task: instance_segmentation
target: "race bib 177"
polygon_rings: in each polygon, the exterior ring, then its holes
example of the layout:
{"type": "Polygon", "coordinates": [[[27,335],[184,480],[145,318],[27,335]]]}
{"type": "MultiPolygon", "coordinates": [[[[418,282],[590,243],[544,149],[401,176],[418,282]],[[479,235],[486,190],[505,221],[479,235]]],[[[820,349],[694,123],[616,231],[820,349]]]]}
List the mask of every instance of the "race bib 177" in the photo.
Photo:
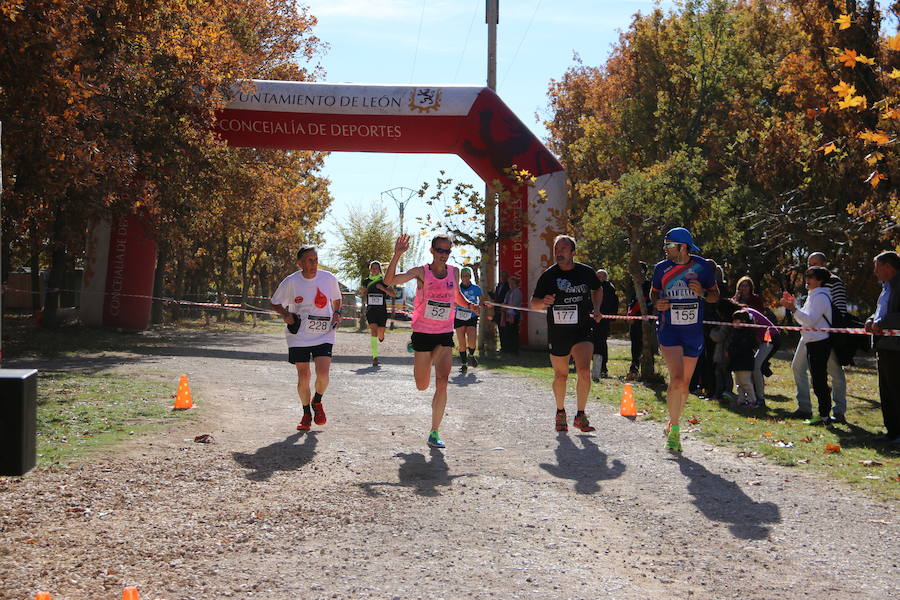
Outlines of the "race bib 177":
{"type": "Polygon", "coordinates": [[[554,305],[552,308],[553,323],[556,325],[576,325],[578,322],[578,309],[577,305],[554,305]]]}

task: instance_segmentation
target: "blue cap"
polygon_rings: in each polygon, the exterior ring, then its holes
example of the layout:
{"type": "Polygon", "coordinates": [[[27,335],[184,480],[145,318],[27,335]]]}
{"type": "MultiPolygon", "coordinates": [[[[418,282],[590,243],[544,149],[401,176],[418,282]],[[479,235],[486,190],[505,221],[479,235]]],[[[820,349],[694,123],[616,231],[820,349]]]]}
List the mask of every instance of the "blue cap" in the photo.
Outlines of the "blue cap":
{"type": "Polygon", "coordinates": [[[664,240],[688,245],[691,250],[699,253],[700,249],[695,244],[692,235],[686,228],[680,227],[670,229],[667,233],[664,240]]]}

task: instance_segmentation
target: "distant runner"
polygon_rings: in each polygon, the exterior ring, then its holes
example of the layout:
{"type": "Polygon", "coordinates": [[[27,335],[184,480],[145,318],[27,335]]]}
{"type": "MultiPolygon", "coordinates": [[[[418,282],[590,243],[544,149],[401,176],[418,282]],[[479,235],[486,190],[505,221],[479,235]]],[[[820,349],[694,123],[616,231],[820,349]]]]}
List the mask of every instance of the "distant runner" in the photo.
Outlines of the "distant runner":
{"type": "Polygon", "coordinates": [[[460,371],[466,374],[468,366],[477,367],[478,363],[475,355],[477,339],[477,328],[479,317],[477,311],[477,307],[483,294],[482,289],[472,282],[473,273],[471,267],[463,267],[460,271],[460,291],[464,297],[474,309],[463,306],[457,306],[454,322],[454,327],[460,347],[459,352],[461,363],[460,371]]]}
{"type": "Polygon", "coordinates": [[[342,299],[337,279],[329,272],[318,269],[317,247],[308,245],[298,249],[296,263],[299,270],[286,277],[279,285],[271,299],[272,309],[281,316],[287,325],[285,333],[288,346],[288,361],[295,365],[298,377],[297,390],[304,414],[296,429],[302,431],[309,430],[313,421],[318,425],[326,425],[326,414],[321,400],[328,386],[333,344],[335,340],[335,328],[340,324],[342,299]],[[314,360],[316,376],[314,396],[310,397],[311,372],[309,363],[314,360]]]}
{"type": "Polygon", "coordinates": [[[700,252],[688,230],[679,226],[668,231],[665,237],[664,248],[666,258],[655,266],[651,284],[651,299],[659,313],[657,325],[657,333],[660,349],[668,368],[670,378],[667,393],[667,404],[669,419],[665,432],[667,437],[666,448],[680,452],[682,448],[680,438],[680,420],[689,392],[689,383],[704,345],[703,321],[705,303],[718,303],[719,293],[715,277],[715,269],[709,261],[697,255],[690,254],[689,250],[700,252]]]}
{"type": "Polygon", "coordinates": [[[572,425],[584,432],[594,431],[585,413],[586,403],[591,387],[590,368],[593,346],[592,340],[593,324],[601,319],[599,310],[603,297],[601,283],[591,265],[574,262],[575,240],[569,236],[561,235],[554,240],[554,253],[556,263],[541,274],[537,282],[530,304],[533,310],[546,309],[548,328],[550,359],[554,371],[553,392],[556,402],[555,431],[568,431],[565,401],[570,355],[574,360],[577,374],[576,393],[577,412],[572,425]]]}
{"type": "Polygon", "coordinates": [[[394,254],[385,274],[385,283],[390,286],[401,285],[415,278],[417,285],[412,322],[412,335],[411,342],[414,352],[414,376],[417,388],[422,391],[429,388],[431,376],[431,367],[434,363],[435,381],[435,390],[432,400],[432,413],[431,430],[426,441],[429,446],[436,448],[444,448],[446,443],[440,438],[439,429],[446,406],[448,381],[452,365],[453,329],[456,304],[468,308],[475,308],[459,291],[459,276],[457,268],[447,264],[452,248],[452,237],[442,234],[432,238],[430,251],[432,256],[431,264],[411,268],[405,273],[395,273],[400,257],[409,249],[409,235],[401,235],[396,239],[394,254]]]}
{"type": "Polygon", "coordinates": [[[370,343],[373,360],[371,365],[379,367],[379,342],[383,342],[384,338],[388,315],[387,310],[387,297],[396,298],[396,294],[383,282],[381,264],[377,261],[371,261],[369,282],[366,288],[366,303],[367,307],[366,316],[371,336],[370,343]]]}

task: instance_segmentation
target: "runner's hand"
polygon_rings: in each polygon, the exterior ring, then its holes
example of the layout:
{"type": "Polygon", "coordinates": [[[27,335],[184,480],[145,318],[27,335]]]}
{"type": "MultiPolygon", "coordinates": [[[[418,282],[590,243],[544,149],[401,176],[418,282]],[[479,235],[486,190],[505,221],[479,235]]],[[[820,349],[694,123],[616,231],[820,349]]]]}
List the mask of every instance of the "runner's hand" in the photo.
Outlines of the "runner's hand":
{"type": "Polygon", "coordinates": [[[704,290],[700,282],[695,279],[689,282],[688,285],[689,289],[698,297],[703,297],[704,290]]]}
{"type": "Polygon", "coordinates": [[[591,315],[595,321],[595,322],[599,323],[604,318],[600,312],[598,311],[600,310],[594,310],[591,315]]]}
{"type": "Polygon", "coordinates": [[[655,301],[655,305],[656,309],[661,312],[669,309],[670,305],[669,299],[661,298],[655,301]]]}
{"type": "Polygon", "coordinates": [[[287,312],[281,316],[284,322],[288,325],[292,325],[294,322],[294,316],[291,312],[287,312]]]}
{"type": "Polygon", "coordinates": [[[408,234],[403,234],[398,237],[395,243],[394,252],[395,256],[399,256],[408,250],[410,245],[409,242],[410,238],[408,234]]]}
{"type": "Polygon", "coordinates": [[[552,295],[548,295],[543,298],[543,303],[545,307],[549,307],[553,305],[555,301],[555,295],[551,294],[552,295]]]}

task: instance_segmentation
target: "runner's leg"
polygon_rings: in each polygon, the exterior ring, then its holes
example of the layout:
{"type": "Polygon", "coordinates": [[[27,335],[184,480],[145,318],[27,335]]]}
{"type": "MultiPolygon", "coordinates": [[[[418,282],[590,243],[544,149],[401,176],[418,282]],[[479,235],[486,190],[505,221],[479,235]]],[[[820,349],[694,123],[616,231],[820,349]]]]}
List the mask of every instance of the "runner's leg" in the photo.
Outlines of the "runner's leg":
{"type": "Polygon", "coordinates": [[[571,353],[574,359],[577,376],[576,389],[576,403],[578,411],[584,411],[585,409],[591,386],[590,367],[593,347],[593,343],[589,341],[576,343],[572,348],[571,353]]]}
{"type": "Polygon", "coordinates": [[[431,354],[435,368],[435,390],[432,402],[432,423],[431,428],[433,432],[439,429],[444,414],[447,402],[447,394],[449,375],[452,368],[452,348],[445,346],[437,346],[431,354]]]}
{"type": "Polygon", "coordinates": [[[416,351],[414,355],[414,376],[417,389],[421,391],[427,390],[430,384],[432,359],[432,352],[424,352],[416,351]]]}
{"type": "Polygon", "coordinates": [[[670,378],[666,398],[669,415],[669,422],[673,425],[678,425],[688,396],[688,389],[690,381],[697,363],[697,357],[684,357],[682,346],[659,346],[660,350],[668,367],[670,378]]]}
{"type": "Polygon", "coordinates": [[[466,337],[468,351],[470,359],[470,364],[473,366],[477,366],[477,362],[475,358],[475,353],[477,346],[477,334],[476,336],[477,329],[474,325],[465,327],[466,337]]]}
{"type": "Polygon", "coordinates": [[[566,393],[567,381],[569,369],[569,355],[565,356],[560,356],[550,355],[551,364],[554,371],[554,378],[552,388],[556,404],[557,410],[564,410],[565,406],[564,402],[566,393]]]}
{"type": "Polygon", "coordinates": [[[316,375],[315,390],[317,394],[324,395],[329,382],[330,366],[332,361],[331,357],[324,356],[315,357],[315,369],[316,375]]]}
{"type": "MultiPolygon", "coordinates": [[[[467,360],[466,329],[468,329],[464,326],[455,329],[459,354],[461,363],[461,370],[465,371],[467,368],[467,360]]],[[[451,367],[452,365],[452,351],[451,353],[451,367]]]]}
{"type": "Polygon", "coordinates": [[[372,354],[372,358],[375,359],[378,357],[378,343],[380,339],[383,339],[383,331],[378,331],[381,329],[377,324],[369,322],[370,338],[370,346],[372,354]]]}
{"type": "Polygon", "coordinates": [[[298,376],[297,390],[302,406],[309,406],[311,399],[310,385],[311,375],[310,367],[308,362],[303,362],[301,363],[295,363],[298,376]]]}

